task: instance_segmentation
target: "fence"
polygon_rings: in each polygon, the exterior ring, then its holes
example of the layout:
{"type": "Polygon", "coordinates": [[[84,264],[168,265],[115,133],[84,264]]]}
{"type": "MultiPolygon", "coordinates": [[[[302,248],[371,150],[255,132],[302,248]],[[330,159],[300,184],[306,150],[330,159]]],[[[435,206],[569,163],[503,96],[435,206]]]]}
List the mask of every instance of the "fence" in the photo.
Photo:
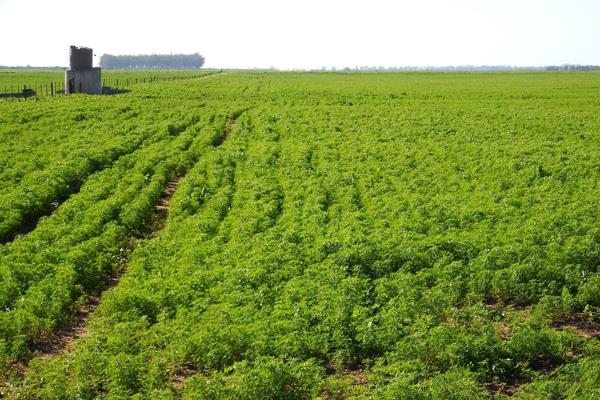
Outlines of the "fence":
{"type": "Polygon", "coordinates": [[[53,96],[60,93],[64,93],[64,82],[51,82],[47,83],[25,84],[13,84],[0,86],[4,90],[0,93],[0,97],[4,98],[11,97],[20,97],[18,98],[37,96],[53,96]]]}
{"type": "MultiPolygon", "coordinates": [[[[64,81],[54,82],[28,84],[13,84],[0,86],[0,90],[4,89],[0,94],[0,98],[23,98],[37,96],[49,96],[53,97],[65,93],[64,81]]],[[[108,89],[128,89],[133,85],[165,81],[171,81],[195,79],[215,74],[221,73],[222,70],[201,74],[174,76],[156,76],[117,78],[106,78],[102,79],[102,87],[108,89]]]]}

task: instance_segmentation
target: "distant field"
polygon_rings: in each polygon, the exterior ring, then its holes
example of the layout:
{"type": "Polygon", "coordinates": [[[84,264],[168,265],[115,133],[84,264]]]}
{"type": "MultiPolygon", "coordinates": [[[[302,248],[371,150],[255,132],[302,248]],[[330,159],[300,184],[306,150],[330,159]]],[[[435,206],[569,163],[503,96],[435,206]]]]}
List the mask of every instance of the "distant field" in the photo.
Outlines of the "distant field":
{"type": "MultiPolygon", "coordinates": [[[[66,96],[0,103],[0,285],[0,396],[17,399],[387,399],[416,400],[519,399],[600,399],[600,73],[223,73],[202,78],[137,85],[129,93],[112,96],[66,96]]],[[[0,74],[0,82],[29,78],[43,83],[61,72],[0,74]]],[[[132,73],[108,72],[123,79],[132,73]]]]}
{"type": "MultiPolygon", "coordinates": [[[[64,84],[64,69],[35,70],[13,69],[0,69],[0,93],[20,91],[24,87],[39,89],[40,94],[45,94],[45,87],[51,83],[55,84],[64,84]],[[44,92],[40,89],[44,87],[44,92]]],[[[204,69],[200,70],[108,70],[103,70],[102,75],[105,86],[116,86],[117,84],[121,87],[128,86],[138,82],[153,80],[163,80],[178,77],[182,78],[214,72],[214,70],[209,70],[204,69]]]]}

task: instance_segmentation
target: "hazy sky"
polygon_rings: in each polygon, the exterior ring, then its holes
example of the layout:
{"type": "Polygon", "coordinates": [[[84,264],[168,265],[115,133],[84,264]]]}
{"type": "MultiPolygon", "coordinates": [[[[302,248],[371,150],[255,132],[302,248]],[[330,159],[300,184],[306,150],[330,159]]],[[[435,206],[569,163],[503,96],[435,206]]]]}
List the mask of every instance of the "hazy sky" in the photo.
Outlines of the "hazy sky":
{"type": "Polygon", "coordinates": [[[164,0],[127,1],[101,0],[93,2],[84,0],[0,0],[0,65],[67,65],[69,44],[94,47],[97,62],[101,54],[180,53],[199,52],[206,57],[206,67],[240,68],[273,66],[281,69],[330,67],[432,65],[496,65],[600,64],[600,0],[421,0],[417,1],[353,0],[212,0],[208,1],[164,0]]]}

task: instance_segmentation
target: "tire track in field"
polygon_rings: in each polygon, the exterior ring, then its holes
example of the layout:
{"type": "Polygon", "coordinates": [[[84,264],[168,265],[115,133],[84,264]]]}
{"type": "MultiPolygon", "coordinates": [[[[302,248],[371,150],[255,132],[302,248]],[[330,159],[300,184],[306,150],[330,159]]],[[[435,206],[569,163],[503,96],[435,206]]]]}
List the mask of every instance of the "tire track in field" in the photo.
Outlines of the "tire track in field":
{"type": "Polygon", "coordinates": [[[214,139],[211,146],[215,147],[220,147],[230,136],[237,128],[239,119],[249,108],[245,108],[234,112],[229,119],[221,135],[214,139]]]}
{"type": "MultiPolygon", "coordinates": [[[[79,309],[69,325],[64,326],[61,330],[57,331],[50,335],[40,344],[33,346],[32,350],[38,353],[37,359],[48,359],[61,354],[66,354],[69,350],[71,343],[78,338],[88,336],[89,332],[86,326],[86,323],[90,315],[99,305],[101,293],[89,296],[88,302],[79,309]]],[[[105,280],[108,284],[102,289],[102,293],[114,287],[118,281],[117,277],[112,277],[105,280]]]]}
{"type": "Polygon", "coordinates": [[[176,190],[180,183],[181,179],[180,177],[175,177],[167,182],[163,191],[163,195],[155,206],[153,215],[152,216],[148,228],[151,236],[155,236],[164,228],[170,209],[171,200],[176,190]]]}
{"type": "MultiPolygon", "coordinates": [[[[219,217],[219,225],[214,231],[212,237],[219,235],[223,235],[229,240],[229,234],[223,231],[223,222],[227,217],[232,209],[234,200],[237,192],[238,178],[238,162],[234,160],[234,167],[231,173],[231,182],[229,183],[230,189],[226,193],[227,199],[224,206],[221,210],[219,217]]],[[[186,363],[177,367],[171,378],[171,385],[174,391],[181,394],[185,380],[199,372],[194,366],[186,363]]],[[[227,125],[222,136],[215,142],[213,142],[213,147],[218,148],[236,131],[239,126],[239,118],[251,108],[248,107],[234,112],[227,125]]]]}
{"type": "MultiPolygon", "coordinates": [[[[232,208],[235,195],[237,191],[237,180],[238,162],[234,160],[234,169],[232,175],[231,190],[228,192],[226,206],[221,214],[220,222],[219,227],[216,231],[221,232],[222,222],[225,220],[232,208]]],[[[226,140],[230,138],[233,133],[238,129],[239,125],[239,120],[242,115],[247,112],[250,108],[249,107],[238,110],[232,114],[226,129],[224,133],[222,141],[215,147],[218,147],[223,144],[226,140]]]]}

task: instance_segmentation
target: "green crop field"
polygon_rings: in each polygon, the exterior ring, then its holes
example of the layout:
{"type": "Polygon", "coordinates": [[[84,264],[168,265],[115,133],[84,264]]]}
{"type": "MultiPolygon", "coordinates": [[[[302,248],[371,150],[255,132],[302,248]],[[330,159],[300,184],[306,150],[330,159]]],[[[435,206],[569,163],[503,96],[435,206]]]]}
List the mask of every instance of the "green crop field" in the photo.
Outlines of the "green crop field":
{"type": "MultiPolygon", "coordinates": [[[[5,68],[0,70],[0,94],[20,92],[24,88],[30,88],[35,90],[39,96],[51,95],[50,84],[53,84],[57,91],[64,88],[64,69],[41,69],[5,68]]],[[[201,70],[140,70],[136,71],[126,70],[103,70],[102,75],[102,82],[104,86],[124,88],[129,88],[136,84],[158,81],[178,80],[216,73],[218,70],[203,69],[201,70]]]]}
{"type": "Polygon", "coordinates": [[[193,79],[136,84],[129,93],[112,96],[73,95],[0,102],[0,397],[15,399],[394,399],[398,400],[545,399],[600,399],[600,73],[273,73],[227,72],[193,79]]]}

